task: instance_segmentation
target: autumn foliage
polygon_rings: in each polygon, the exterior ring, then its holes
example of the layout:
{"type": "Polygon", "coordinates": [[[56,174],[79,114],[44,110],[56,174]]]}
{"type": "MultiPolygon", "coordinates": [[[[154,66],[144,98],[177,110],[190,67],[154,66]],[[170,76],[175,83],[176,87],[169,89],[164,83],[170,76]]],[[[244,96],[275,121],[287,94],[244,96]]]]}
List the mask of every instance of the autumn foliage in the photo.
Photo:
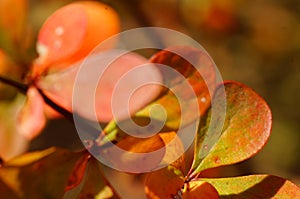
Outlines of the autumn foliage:
{"type": "MultiPolygon", "coordinates": [[[[0,87],[0,97],[14,102],[6,103],[5,113],[11,116],[9,122],[0,125],[0,194],[1,198],[17,199],[26,198],[34,199],[49,198],[123,198],[105,176],[105,166],[95,157],[93,152],[102,157],[110,159],[110,164],[115,168],[122,168],[124,172],[143,174],[144,196],[150,199],[237,198],[272,199],[300,198],[300,188],[288,180],[276,176],[265,174],[223,178],[209,178],[204,175],[206,171],[238,163],[250,158],[259,152],[267,142],[271,132],[272,116],[270,108],[261,96],[244,84],[234,81],[217,82],[216,73],[213,61],[204,50],[189,46],[169,46],[156,52],[148,59],[135,52],[129,53],[120,57],[107,69],[103,79],[99,82],[95,94],[95,105],[85,104],[88,93],[84,91],[89,85],[89,79],[75,79],[80,67],[87,57],[97,60],[98,53],[114,48],[114,42],[95,52],[93,50],[100,43],[120,32],[121,23],[117,11],[108,5],[94,1],[78,1],[61,7],[46,20],[37,34],[36,41],[29,36],[23,41],[20,32],[29,30],[25,20],[28,9],[27,0],[2,0],[0,4],[0,48],[0,82],[15,88],[10,94],[1,95],[10,89],[0,87]],[[89,112],[95,107],[96,120],[105,126],[103,131],[97,131],[97,137],[79,152],[55,147],[35,152],[26,152],[26,144],[40,134],[49,118],[64,116],[73,122],[73,113],[87,120],[93,119],[89,112]],[[119,105],[114,116],[111,104],[113,91],[119,79],[129,71],[144,63],[147,67],[142,74],[138,73],[130,77],[128,84],[122,84],[118,94],[118,98],[126,98],[133,85],[138,85],[142,82],[164,83],[164,87],[160,85],[145,86],[138,90],[128,104],[129,114],[122,109],[124,104],[119,105]],[[151,120],[164,123],[162,127],[155,135],[142,137],[131,136],[150,133],[132,127],[130,136],[118,126],[132,120],[141,127],[147,126],[151,120]],[[196,123],[194,131],[188,132],[195,137],[190,150],[185,150],[184,137],[178,136],[180,128],[189,126],[196,123]],[[79,81],[82,88],[81,106],[84,110],[72,106],[73,88],[75,81],[79,81]],[[164,64],[181,75],[173,76],[160,67],[164,64]],[[112,143],[127,152],[115,155],[113,146],[107,143],[112,143]],[[7,8],[17,7],[20,12],[6,13],[7,8]],[[154,109],[158,105],[164,108],[164,115],[154,109]],[[28,53],[35,45],[37,56],[28,53]],[[14,143],[18,143],[22,147],[15,150],[14,143]],[[128,152],[140,155],[135,157],[128,156],[128,152]],[[149,156],[148,153],[159,151],[155,156],[149,156]],[[21,69],[14,69],[22,64],[27,66],[21,69]],[[184,89],[187,82],[192,90],[184,89]]],[[[217,5],[214,10],[206,13],[204,23],[213,29],[223,30],[234,26],[228,18],[233,17],[231,12],[219,12],[217,5]],[[225,15],[225,23],[218,21],[211,21],[210,15],[225,15]]],[[[87,122],[88,129],[96,130],[87,122]]],[[[150,130],[156,127],[148,126],[150,130]]]]}

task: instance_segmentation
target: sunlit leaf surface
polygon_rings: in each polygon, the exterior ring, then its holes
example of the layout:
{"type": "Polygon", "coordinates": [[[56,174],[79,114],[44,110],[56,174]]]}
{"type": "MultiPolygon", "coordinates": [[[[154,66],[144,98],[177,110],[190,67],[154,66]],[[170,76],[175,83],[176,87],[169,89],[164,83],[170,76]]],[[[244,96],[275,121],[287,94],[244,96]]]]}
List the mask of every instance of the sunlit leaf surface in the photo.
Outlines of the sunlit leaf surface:
{"type": "Polygon", "coordinates": [[[293,199],[300,198],[300,188],[295,185],[289,181],[275,176],[267,175],[252,175],[250,176],[237,177],[231,178],[209,179],[202,179],[203,181],[207,181],[215,187],[219,193],[221,198],[228,199],[289,199],[293,199]]]}
{"type": "Polygon", "coordinates": [[[69,67],[70,64],[83,58],[89,54],[96,46],[109,37],[119,32],[119,19],[117,13],[109,6],[99,2],[88,1],[86,2],[76,2],[65,6],[59,9],[48,18],[41,29],[38,36],[37,49],[39,57],[34,68],[35,75],[42,73],[47,73],[48,70],[55,71],[58,69],[69,67]]]}
{"type": "MultiPolygon", "coordinates": [[[[227,103],[226,108],[226,116],[221,135],[219,140],[215,143],[205,143],[205,138],[206,134],[218,133],[215,128],[207,128],[210,123],[205,120],[200,129],[197,137],[195,159],[193,166],[194,174],[209,168],[232,164],[242,161],[256,154],[265,144],[270,134],[272,121],[271,112],[265,101],[251,89],[240,83],[234,82],[227,82],[224,84],[227,103]],[[211,148],[207,156],[203,157],[203,153],[207,154],[206,150],[211,148]]],[[[221,89],[217,89],[214,99],[218,100],[218,97],[224,95],[221,89]]],[[[223,101],[221,105],[216,102],[216,106],[224,106],[223,101]]],[[[214,122],[218,122],[218,116],[214,122]]]]}

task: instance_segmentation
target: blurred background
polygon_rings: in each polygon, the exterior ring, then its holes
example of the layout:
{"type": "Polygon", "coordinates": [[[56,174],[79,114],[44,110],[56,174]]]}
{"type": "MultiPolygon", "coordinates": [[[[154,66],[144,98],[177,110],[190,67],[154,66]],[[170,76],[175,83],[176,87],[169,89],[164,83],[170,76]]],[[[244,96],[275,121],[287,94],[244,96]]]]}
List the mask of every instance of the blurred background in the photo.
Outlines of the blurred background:
{"type": "MultiPolygon", "coordinates": [[[[221,171],[221,176],[231,176],[254,173],[267,173],[286,178],[300,185],[300,111],[299,107],[300,97],[300,1],[292,0],[281,1],[277,0],[255,0],[251,1],[231,0],[149,0],[145,1],[135,0],[120,1],[102,0],[117,10],[121,18],[123,30],[139,27],[154,26],[169,28],[186,34],[198,41],[208,52],[215,62],[224,80],[236,80],[248,85],[261,95],[268,103],[273,113],[273,130],[269,141],[264,149],[257,155],[251,159],[237,165],[231,166],[221,171]]],[[[61,119],[50,121],[42,134],[31,143],[31,150],[45,148],[55,145],[74,149],[82,147],[72,125],[67,121],[61,119]]],[[[30,0],[30,13],[29,21],[37,32],[43,22],[55,9],[72,1],[68,0],[30,0]]]]}

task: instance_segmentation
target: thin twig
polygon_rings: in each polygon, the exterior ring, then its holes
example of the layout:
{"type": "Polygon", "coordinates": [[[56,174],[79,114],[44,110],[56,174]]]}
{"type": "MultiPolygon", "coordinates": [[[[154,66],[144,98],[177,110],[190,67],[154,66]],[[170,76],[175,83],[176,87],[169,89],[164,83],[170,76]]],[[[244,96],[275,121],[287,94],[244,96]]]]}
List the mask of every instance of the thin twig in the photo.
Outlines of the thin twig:
{"type": "Polygon", "coordinates": [[[2,82],[19,90],[21,93],[26,94],[27,91],[29,87],[28,85],[18,82],[12,79],[7,78],[1,75],[0,76],[0,82],[2,82]]]}

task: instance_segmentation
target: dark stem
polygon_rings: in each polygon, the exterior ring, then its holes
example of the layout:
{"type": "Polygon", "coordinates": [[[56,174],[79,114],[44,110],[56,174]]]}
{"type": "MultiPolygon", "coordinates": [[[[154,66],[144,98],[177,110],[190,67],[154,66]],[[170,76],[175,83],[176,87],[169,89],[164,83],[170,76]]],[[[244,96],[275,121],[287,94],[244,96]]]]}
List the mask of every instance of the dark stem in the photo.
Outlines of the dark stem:
{"type": "Polygon", "coordinates": [[[26,94],[27,90],[28,90],[29,86],[25,84],[23,84],[14,80],[4,77],[0,75],[0,82],[2,82],[15,88],[19,90],[21,93],[26,94]]]}
{"type": "Polygon", "coordinates": [[[56,111],[62,115],[71,122],[74,123],[73,118],[73,113],[62,107],[57,104],[46,95],[42,90],[38,88],[39,93],[40,93],[43,98],[44,102],[56,111]]]}

